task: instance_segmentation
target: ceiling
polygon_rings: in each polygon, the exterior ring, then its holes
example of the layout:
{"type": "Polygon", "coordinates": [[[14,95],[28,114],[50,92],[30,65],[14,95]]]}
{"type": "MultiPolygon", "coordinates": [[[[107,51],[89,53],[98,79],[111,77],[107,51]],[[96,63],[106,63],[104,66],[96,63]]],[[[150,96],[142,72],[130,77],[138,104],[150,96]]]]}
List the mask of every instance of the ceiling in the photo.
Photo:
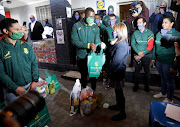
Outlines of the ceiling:
{"type": "Polygon", "coordinates": [[[11,2],[9,5],[6,1],[8,0],[4,0],[0,0],[3,4],[4,7],[10,9],[10,8],[14,8],[27,5],[34,4],[46,1],[51,1],[49,0],[9,0],[7,1],[11,1],[11,2]]]}

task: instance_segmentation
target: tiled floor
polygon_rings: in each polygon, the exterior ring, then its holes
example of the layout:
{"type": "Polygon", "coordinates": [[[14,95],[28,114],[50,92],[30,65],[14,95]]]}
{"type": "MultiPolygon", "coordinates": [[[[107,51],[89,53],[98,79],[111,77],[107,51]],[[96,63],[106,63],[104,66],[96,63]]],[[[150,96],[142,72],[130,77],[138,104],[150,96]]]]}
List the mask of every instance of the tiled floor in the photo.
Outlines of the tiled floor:
{"type": "MultiPolygon", "coordinates": [[[[101,108],[96,109],[92,114],[82,117],[79,113],[73,116],[69,116],[69,102],[70,92],[75,82],[71,80],[68,80],[61,78],[61,75],[65,73],[61,72],[50,71],[55,74],[56,74],[57,77],[59,82],[63,86],[53,95],[49,95],[46,99],[47,104],[48,108],[51,118],[52,122],[47,126],[52,127],[148,127],[149,125],[149,119],[150,103],[153,101],[160,101],[163,99],[155,99],[151,96],[154,96],[152,95],[159,92],[160,88],[156,87],[150,87],[151,91],[147,93],[143,89],[143,84],[137,92],[133,92],[132,90],[133,84],[129,83],[125,83],[125,87],[123,88],[125,97],[126,99],[126,109],[127,119],[117,122],[113,122],[111,119],[112,116],[118,113],[118,111],[111,111],[107,109],[101,108]]],[[[103,96],[103,103],[109,103],[110,105],[115,104],[115,96],[114,89],[106,90],[104,85],[102,85],[102,81],[97,81],[97,91],[101,92],[103,96]]],[[[39,69],[41,78],[45,78],[45,74],[43,69],[39,69]]],[[[179,97],[180,97],[180,92],[176,91],[175,95],[179,97]]],[[[180,104],[180,101],[174,99],[174,103],[180,104]]]]}

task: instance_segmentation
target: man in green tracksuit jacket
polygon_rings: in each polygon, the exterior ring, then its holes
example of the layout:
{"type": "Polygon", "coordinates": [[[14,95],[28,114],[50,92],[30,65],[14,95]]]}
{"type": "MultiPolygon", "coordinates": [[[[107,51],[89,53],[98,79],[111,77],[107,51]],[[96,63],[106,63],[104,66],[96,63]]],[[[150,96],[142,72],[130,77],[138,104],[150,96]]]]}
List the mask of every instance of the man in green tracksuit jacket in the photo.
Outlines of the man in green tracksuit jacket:
{"type": "Polygon", "coordinates": [[[132,36],[132,40],[131,44],[133,49],[134,49],[135,53],[134,59],[135,71],[134,76],[135,84],[133,90],[135,93],[138,90],[139,86],[139,81],[140,71],[142,67],[143,66],[145,74],[145,89],[143,89],[147,92],[149,91],[149,87],[150,73],[149,68],[151,60],[150,56],[150,52],[153,48],[154,38],[153,32],[146,28],[145,29],[146,23],[146,19],[141,17],[137,20],[138,29],[140,30],[136,30],[133,34],[132,36]]]}
{"type": "Polygon", "coordinates": [[[104,41],[104,31],[106,27],[106,26],[101,23],[101,18],[99,14],[96,14],[95,17],[95,22],[98,27],[99,27],[100,31],[100,38],[103,43],[104,41]]]}
{"type": "MultiPolygon", "coordinates": [[[[102,23],[103,24],[107,27],[110,26],[109,19],[109,15],[114,14],[114,8],[111,4],[108,8],[108,15],[103,18],[102,23]]],[[[119,17],[115,15],[115,17],[117,20],[116,19],[116,24],[120,23],[120,21],[119,17]]]]}
{"type": "Polygon", "coordinates": [[[39,75],[38,70],[38,62],[36,61],[36,57],[34,52],[30,44],[27,43],[19,40],[23,35],[21,27],[18,23],[18,21],[13,19],[8,18],[3,20],[0,23],[0,28],[4,35],[3,39],[0,42],[0,83],[3,87],[5,91],[5,99],[8,104],[15,100],[18,95],[20,96],[26,93],[27,89],[30,89],[35,90],[36,88],[36,82],[38,82],[39,75]]]}
{"type": "MultiPolygon", "coordinates": [[[[95,14],[93,9],[91,8],[87,8],[85,11],[85,18],[81,21],[80,21],[75,24],[74,25],[72,31],[72,37],[71,35],[72,43],[76,46],[77,58],[77,64],[79,68],[79,70],[81,74],[81,83],[83,88],[85,88],[87,84],[87,76],[88,72],[87,63],[87,54],[90,49],[94,51],[96,51],[96,45],[101,43],[100,36],[100,31],[99,29],[94,22],[94,20],[95,14]]],[[[97,89],[96,88],[96,78],[91,78],[91,85],[93,90],[97,89]]]]}

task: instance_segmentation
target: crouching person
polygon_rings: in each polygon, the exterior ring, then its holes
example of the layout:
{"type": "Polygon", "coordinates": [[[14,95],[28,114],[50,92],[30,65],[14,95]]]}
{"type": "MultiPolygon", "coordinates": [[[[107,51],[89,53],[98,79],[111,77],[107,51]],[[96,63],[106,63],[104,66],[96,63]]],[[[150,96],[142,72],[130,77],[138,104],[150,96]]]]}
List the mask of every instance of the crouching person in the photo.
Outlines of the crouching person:
{"type": "Polygon", "coordinates": [[[127,38],[128,38],[127,28],[125,24],[124,23],[120,23],[113,26],[113,35],[115,39],[112,40],[110,44],[112,44],[111,45],[107,53],[106,52],[107,57],[106,64],[105,63],[106,69],[106,73],[107,73],[110,80],[110,86],[115,88],[116,100],[116,105],[110,106],[109,109],[112,110],[120,110],[120,113],[112,117],[113,122],[114,121],[118,121],[122,120],[126,118],[125,107],[125,98],[124,96],[122,87],[120,82],[124,79],[125,76],[126,64],[127,57],[129,53],[128,42],[127,38]]]}

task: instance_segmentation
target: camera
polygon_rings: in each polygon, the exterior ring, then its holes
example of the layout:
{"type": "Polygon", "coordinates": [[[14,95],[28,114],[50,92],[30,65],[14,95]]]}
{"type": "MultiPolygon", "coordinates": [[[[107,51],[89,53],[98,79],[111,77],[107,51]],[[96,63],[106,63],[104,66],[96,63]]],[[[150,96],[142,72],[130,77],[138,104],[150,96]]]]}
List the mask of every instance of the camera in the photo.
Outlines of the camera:
{"type": "Polygon", "coordinates": [[[166,34],[162,36],[161,41],[161,46],[167,48],[167,49],[171,47],[172,46],[174,46],[174,42],[175,42],[179,43],[177,44],[180,45],[180,37],[171,35],[172,34],[166,34]]]}
{"type": "Polygon", "coordinates": [[[14,101],[5,107],[0,113],[0,126],[6,126],[7,124],[5,118],[9,117],[18,122],[21,126],[25,126],[26,125],[33,119],[34,119],[38,112],[39,112],[43,109],[45,105],[45,101],[43,97],[36,91],[30,90],[29,92],[22,96],[18,98],[14,101]]]}
{"type": "Polygon", "coordinates": [[[133,8],[129,10],[130,15],[131,15],[136,12],[138,12],[138,8],[134,7],[133,8]]]}

